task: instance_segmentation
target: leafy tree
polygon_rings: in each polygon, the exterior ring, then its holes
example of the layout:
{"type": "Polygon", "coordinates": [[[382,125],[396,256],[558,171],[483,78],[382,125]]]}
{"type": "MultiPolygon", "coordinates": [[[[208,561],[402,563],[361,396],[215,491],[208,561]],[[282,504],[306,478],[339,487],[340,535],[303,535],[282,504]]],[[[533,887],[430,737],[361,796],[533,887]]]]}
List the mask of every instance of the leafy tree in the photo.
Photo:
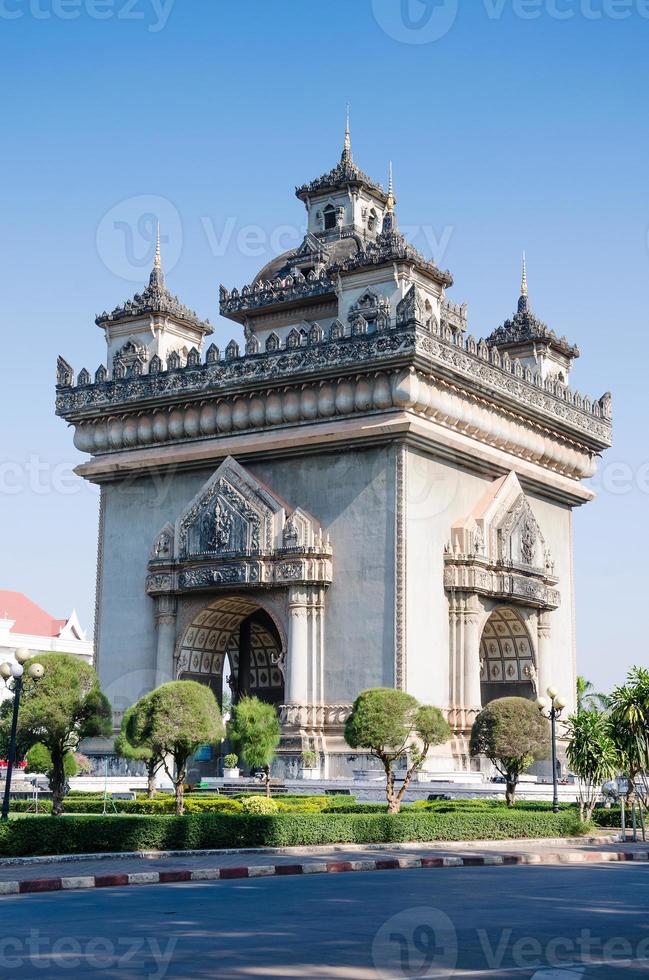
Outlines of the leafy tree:
{"type": "Polygon", "coordinates": [[[115,753],[122,758],[145,763],[147,771],[147,797],[152,799],[156,790],[156,776],[163,763],[163,758],[155,752],[153,747],[149,744],[134,745],[129,741],[128,734],[129,727],[133,724],[131,720],[134,713],[143,702],[139,701],[124,712],[120,731],[115,741],[115,753]]]}
{"type": "Polygon", "coordinates": [[[451,736],[451,729],[438,708],[421,704],[410,694],[390,688],[377,688],[363,691],[356,699],[345,726],[345,739],[351,748],[363,748],[382,762],[386,776],[386,794],[389,813],[398,813],[407,789],[415,772],[421,767],[431,747],[446,742],[451,736]],[[395,790],[394,763],[402,759],[409,759],[404,780],[399,791],[395,790]]]}
{"type": "Polygon", "coordinates": [[[627,798],[631,801],[636,790],[640,790],[645,805],[649,805],[649,789],[647,785],[647,774],[649,770],[649,669],[634,666],[628,673],[626,683],[615,688],[608,700],[610,713],[612,736],[620,754],[621,767],[628,778],[627,798]]]}
{"type": "Polygon", "coordinates": [[[549,722],[542,716],[534,702],[518,697],[505,697],[491,702],[479,713],[473,724],[470,741],[471,756],[485,755],[506,780],[506,802],[509,807],[514,806],[516,789],[520,777],[535,760],[547,757],[549,745],[549,722]]]}
{"type": "Polygon", "coordinates": [[[582,710],[568,719],[567,731],[569,739],[567,750],[567,756],[571,769],[579,778],[578,800],[581,820],[590,820],[604,781],[615,776],[619,768],[619,754],[612,736],[610,719],[596,710],[582,710]]]}
{"type": "Polygon", "coordinates": [[[144,696],[133,706],[125,734],[129,744],[136,749],[146,748],[159,758],[175,789],[176,813],[180,816],[184,811],[184,786],[188,759],[201,745],[219,742],[223,734],[223,725],[217,701],[210,688],[195,681],[180,680],[166,683],[144,696]],[[173,769],[168,765],[173,760],[173,769]]]}
{"type": "Polygon", "coordinates": [[[230,739],[236,746],[245,763],[251,768],[261,768],[265,774],[266,796],[270,797],[270,768],[280,741],[281,729],[274,707],[254,697],[245,696],[234,706],[232,719],[228,726],[228,734],[230,739]]]}
{"type": "MultiPolygon", "coordinates": [[[[26,752],[26,760],[25,773],[31,773],[44,774],[50,781],[52,770],[52,757],[49,749],[41,743],[36,743],[26,752]]],[[[64,772],[66,779],[74,777],[78,771],[78,765],[74,753],[67,752],[64,759],[64,772]]]]}
{"type": "MultiPolygon", "coordinates": [[[[25,670],[17,731],[17,752],[22,757],[34,745],[41,742],[51,754],[51,767],[48,777],[53,797],[53,815],[60,815],[66,786],[65,756],[76,749],[80,741],[88,737],[107,736],[111,734],[111,709],[108,701],[100,689],[95,669],[74,655],[60,653],[46,653],[38,656],[38,661],[44,668],[43,677],[35,681],[25,670]]],[[[8,699],[0,708],[0,752],[6,757],[11,721],[12,702],[8,699]]]]}
{"type": "Polygon", "coordinates": [[[601,711],[607,707],[607,699],[606,695],[596,692],[593,684],[582,675],[578,675],[576,679],[576,703],[577,713],[594,710],[601,711]]]}

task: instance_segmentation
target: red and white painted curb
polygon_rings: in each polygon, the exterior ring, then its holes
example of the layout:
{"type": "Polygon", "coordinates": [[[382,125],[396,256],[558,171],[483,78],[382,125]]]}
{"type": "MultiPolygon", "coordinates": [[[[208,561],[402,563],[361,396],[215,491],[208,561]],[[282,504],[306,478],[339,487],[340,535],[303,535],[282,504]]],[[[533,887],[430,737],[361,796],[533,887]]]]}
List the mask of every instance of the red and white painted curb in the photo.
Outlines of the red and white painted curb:
{"type": "Polygon", "coordinates": [[[428,868],[572,864],[610,862],[648,862],[649,851],[626,852],[620,851],[565,851],[552,853],[502,853],[471,855],[388,858],[372,860],[346,860],[269,865],[246,865],[234,867],[216,867],[201,869],[185,869],[128,873],[109,873],[100,875],[35,878],[0,882],[0,896],[123,886],[205,881],[363,871],[377,871],[428,868]]]}

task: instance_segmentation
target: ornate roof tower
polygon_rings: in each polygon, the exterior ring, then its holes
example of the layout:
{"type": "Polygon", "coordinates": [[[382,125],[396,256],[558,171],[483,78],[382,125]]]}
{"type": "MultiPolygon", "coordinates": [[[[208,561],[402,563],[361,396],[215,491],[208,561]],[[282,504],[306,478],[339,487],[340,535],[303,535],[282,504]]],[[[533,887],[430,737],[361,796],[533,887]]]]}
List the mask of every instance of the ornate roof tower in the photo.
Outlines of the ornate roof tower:
{"type": "Polygon", "coordinates": [[[526,258],[523,252],[521,290],[516,313],[487,337],[486,341],[489,347],[497,347],[500,352],[507,351],[511,357],[519,358],[523,364],[528,364],[535,370],[539,369],[543,378],[553,376],[562,383],[567,383],[573,360],[580,355],[578,347],[571,345],[564,336],[560,337],[532,312],[528,292],[526,258]]]}

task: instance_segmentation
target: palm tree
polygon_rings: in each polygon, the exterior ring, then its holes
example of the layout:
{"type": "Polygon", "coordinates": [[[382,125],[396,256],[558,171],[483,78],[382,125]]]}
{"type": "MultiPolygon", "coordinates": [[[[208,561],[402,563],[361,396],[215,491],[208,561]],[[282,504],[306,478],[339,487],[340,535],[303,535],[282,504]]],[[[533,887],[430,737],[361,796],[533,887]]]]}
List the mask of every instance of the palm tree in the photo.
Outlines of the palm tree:
{"type": "Polygon", "coordinates": [[[607,696],[596,691],[593,684],[582,675],[578,675],[576,679],[576,701],[577,713],[584,711],[604,711],[608,706],[608,700],[607,696]]]}
{"type": "Polygon", "coordinates": [[[569,717],[567,727],[569,740],[567,748],[567,757],[572,771],[579,777],[578,788],[578,798],[581,821],[590,820],[604,781],[617,775],[619,768],[619,754],[612,735],[610,719],[606,715],[595,710],[583,710],[569,717]]]}
{"type": "Polygon", "coordinates": [[[632,799],[634,791],[639,785],[646,804],[649,791],[647,784],[647,774],[649,770],[649,672],[646,668],[632,667],[628,674],[626,683],[615,688],[608,700],[612,729],[612,734],[621,756],[628,779],[627,799],[632,799]]]}

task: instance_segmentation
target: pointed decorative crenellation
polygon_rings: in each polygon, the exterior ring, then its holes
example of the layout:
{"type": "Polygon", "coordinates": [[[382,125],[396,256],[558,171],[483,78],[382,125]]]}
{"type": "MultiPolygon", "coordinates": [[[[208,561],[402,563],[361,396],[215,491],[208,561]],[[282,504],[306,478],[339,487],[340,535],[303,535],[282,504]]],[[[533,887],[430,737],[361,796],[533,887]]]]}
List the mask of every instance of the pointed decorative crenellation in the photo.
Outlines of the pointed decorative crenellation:
{"type": "MultiPolygon", "coordinates": [[[[103,365],[95,372],[94,386],[86,372],[80,372],[76,387],[73,368],[60,356],[57,363],[57,389],[84,389],[90,392],[97,386],[138,377],[163,375],[167,372],[185,372],[190,377],[213,368],[220,372],[234,361],[252,358],[276,356],[284,350],[298,353],[304,349],[335,344],[344,345],[335,354],[344,356],[347,344],[362,343],[370,344],[386,331],[410,333],[416,349],[426,352],[432,343],[460,351],[472,361],[483,362],[483,367],[514,379],[534,390],[539,390],[571,406],[585,415],[611,422],[611,396],[608,392],[599,399],[591,399],[572,389],[552,375],[546,378],[506,350],[501,353],[496,346],[490,347],[485,340],[454,330],[446,322],[429,328],[420,320],[423,315],[419,298],[413,287],[399,303],[395,320],[388,317],[379,326],[378,319],[371,330],[367,319],[358,311],[353,313],[347,326],[336,318],[326,330],[316,321],[306,321],[299,327],[293,327],[283,341],[274,330],[267,336],[262,351],[258,338],[251,334],[242,357],[239,345],[234,339],[229,342],[222,357],[215,344],[209,345],[202,365],[199,352],[194,346],[186,355],[186,364],[178,350],[169,354],[166,364],[155,354],[148,364],[136,357],[127,364],[119,355],[114,360],[112,375],[103,365]]],[[[300,363],[287,365],[287,372],[300,371],[300,363]]],[[[322,363],[335,363],[329,354],[322,363]]],[[[119,390],[114,391],[115,402],[120,400],[119,390]]],[[[503,387],[512,392],[511,385],[502,382],[503,387]]],[[[534,395],[528,399],[534,404],[534,395]]]]}
{"type": "Polygon", "coordinates": [[[292,301],[335,292],[335,282],[323,269],[318,275],[312,269],[306,277],[299,269],[296,269],[286,277],[277,277],[271,281],[260,281],[244,286],[240,292],[236,287],[229,292],[223,284],[219,286],[220,310],[222,317],[248,310],[257,309],[277,303],[284,303],[292,301]]]}

